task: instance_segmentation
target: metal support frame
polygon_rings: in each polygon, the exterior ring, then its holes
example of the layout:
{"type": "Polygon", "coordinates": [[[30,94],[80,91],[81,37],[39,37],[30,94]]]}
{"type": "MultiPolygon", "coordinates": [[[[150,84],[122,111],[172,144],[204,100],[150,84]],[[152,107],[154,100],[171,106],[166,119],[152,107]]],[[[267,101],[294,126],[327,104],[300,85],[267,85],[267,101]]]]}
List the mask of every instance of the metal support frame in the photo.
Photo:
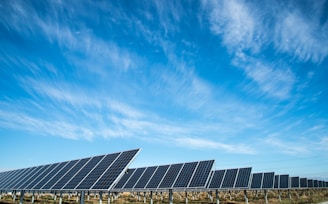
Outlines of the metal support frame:
{"type": "Polygon", "coordinates": [[[109,190],[108,193],[108,198],[107,203],[110,204],[111,202],[111,194],[109,190]]]}
{"type": "Polygon", "coordinates": [[[281,192],[282,191],[278,190],[278,194],[279,202],[281,202],[281,192]]]}
{"type": "MultiPolygon", "coordinates": [[[[84,204],[85,191],[82,191],[80,194],[80,204],[84,204]]],[[[77,197],[78,197],[78,196],[77,195],[77,197]]]]}
{"type": "Polygon", "coordinates": [[[189,192],[185,191],[185,203],[188,204],[188,193],[189,192]]]}
{"type": "Polygon", "coordinates": [[[23,189],[20,193],[20,204],[23,204],[24,199],[24,195],[25,191],[23,189]]]}
{"type": "Polygon", "coordinates": [[[173,190],[171,189],[169,189],[169,204],[173,204],[173,190]]]}
{"type": "Polygon", "coordinates": [[[59,195],[59,204],[62,204],[63,196],[62,192],[60,192],[59,195]]]}
{"type": "Polygon", "coordinates": [[[102,204],[102,192],[99,192],[99,204],[102,204]]]}
{"type": "Polygon", "coordinates": [[[153,204],[153,193],[154,192],[150,191],[150,204],[153,204]]]}
{"type": "Polygon", "coordinates": [[[265,203],[268,204],[268,196],[267,198],[268,195],[268,191],[266,190],[264,190],[265,203]]]}
{"type": "Polygon", "coordinates": [[[247,190],[244,190],[244,193],[245,203],[248,204],[248,201],[247,190]]]}
{"type": "Polygon", "coordinates": [[[145,204],[146,202],[146,192],[144,192],[143,200],[145,204]]]}
{"type": "Polygon", "coordinates": [[[217,188],[216,191],[216,204],[219,204],[220,203],[219,198],[219,192],[217,188]]]}

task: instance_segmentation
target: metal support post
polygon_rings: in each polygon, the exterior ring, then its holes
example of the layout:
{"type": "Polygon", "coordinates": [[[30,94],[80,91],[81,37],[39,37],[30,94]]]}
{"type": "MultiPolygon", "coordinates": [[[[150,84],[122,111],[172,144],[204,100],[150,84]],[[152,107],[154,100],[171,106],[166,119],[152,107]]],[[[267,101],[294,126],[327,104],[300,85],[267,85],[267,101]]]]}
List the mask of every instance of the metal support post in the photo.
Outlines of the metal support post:
{"type": "Polygon", "coordinates": [[[169,204],[173,204],[173,190],[171,189],[169,189],[169,204]]]}
{"type": "Polygon", "coordinates": [[[219,201],[219,192],[217,188],[216,191],[216,204],[217,204],[221,203],[219,201]]]}
{"type": "Polygon", "coordinates": [[[20,204],[23,204],[24,198],[24,193],[26,193],[22,190],[20,194],[20,204]]]}
{"type": "Polygon", "coordinates": [[[32,194],[31,203],[34,204],[34,194],[35,194],[33,190],[32,194]]]}
{"type": "Polygon", "coordinates": [[[14,202],[15,202],[16,198],[16,191],[13,191],[12,197],[14,202]]]}
{"type": "Polygon", "coordinates": [[[79,193],[76,193],[76,201],[78,204],[79,200],[79,193]]]}
{"type": "Polygon", "coordinates": [[[90,199],[90,192],[88,190],[87,195],[87,201],[91,200],[90,199]]]}
{"type": "Polygon", "coordinates": [[[278,190],[278,197],[279,195],[278,199],[279,197],[279,202],[281,202],[281,192],[282,191],[278,190]]]}
{"type": "Polygon", "coordinates": [[[59,194],[59,204],[62,204],[62,198],[63,196],[61,191],[59,194]]]}
{"type": "Polygon", "coordinates": [[[288,195],[290,200],[292,200],[292,198],[289,188],[288,190],[288,195]]]}
{"type": "Polygon", "coordinates": [[[143,195],[143,200],[145,204],[146,202],[146,192],[144,192],[143,195]]]}
{"type": "Polygon", "coordinates": [[[153,193],[154,192],[150,191],[150,204],[153,204],[153,193]]]}
{"type": "Polygon", "coordinates": [[[247,190],[244,190],[244,193],[245,203],[248,204],[248,201],[247,190]]]}
{"type": "Polygon", "coordinates": [[[99,204],[102,204],[102,192],[99,192],[99,204]]]}
{"type": "Polygon", "coordinates": [[[188,204],[188,193],[189,192],[185,191],[185,203],[188,204]]]}
{"type": "Polygon", "coordinates": [[[265,203],[268,204],[268,199],[267,194],[268,194],[267,190],[264,190],[265,198],[265,203]]]}
{"type": "Polygon", "coordinates": [[[108,198],[107,203],[110,204],[111,202],[111,194],[109,190],[108,194],[108,198]]]}

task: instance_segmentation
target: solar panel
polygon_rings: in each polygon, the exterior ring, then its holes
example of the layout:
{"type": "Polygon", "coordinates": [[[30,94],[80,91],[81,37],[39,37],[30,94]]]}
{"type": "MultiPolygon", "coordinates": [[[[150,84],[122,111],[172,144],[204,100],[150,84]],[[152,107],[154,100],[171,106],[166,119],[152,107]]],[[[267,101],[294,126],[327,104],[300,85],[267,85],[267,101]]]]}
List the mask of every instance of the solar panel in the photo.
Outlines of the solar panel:
{"type": "Polygon", "coordinates": [[[167,173],[163,179],[160,185],[159,184],[159,188],[165,188],[163,189],[172,188],[173,185],[183,165],[182,163],[180,164],[174,164],[170,165],[170,167],[167,172],[167,173]]]}
{"type": "Polygon", "coordinates": [[[314,187],[313,180],[311,179],[306,180],[308,181],[308,188],[313,188],[314,187]]]}
{"type": "Polygon", "coordinates": [[[265,172],[263,176],[262,189],[272,189],[274,186],[274,179],[275,177],[274,172],[265,172]]]}
{"type": "Polygon", "coordinates": [[[230,189],[234,187],[235,182],[238,170],[239,169],[228,169],[226,172],[224,179],[221,186],[222,189],[230,189]]]}
{"type": "Polygon", "coordinates": [[[9,172],[9,174],[7,176],[4,180],[4,181],[1,186],[2,189],[7,189],[8,185],[12,180],[13,179],[20,173],[21,170],[22,172],[22,169],[18,169],[20,170],[16,170],[9,172]]]}
{"type": "Polygon", "coordinates": [[[319,187],[318,182],[318,180],[313,180],[313,186],[314,188],[318,188],[319,187]]]}
{"type": "Polygon", "coordinates": [[[251,173],[252,168],[250,167],[246,167],[248,168],[240,168],[238,171],[237,177],[236,180],[234,187],[235,188],[248,188],[249,186],[249,184],[251,173]]]}
{"type": "Polygon", "coordinates": [[[53,168],[51,169],[50,173],[41,179],[41,180],[38,184],[33,187],[33,189],[41,189],[41,187],[45,185],[54,175],[55,177],[56,172],[57,174],[58,172],[61,168],[67,164],[67,162],[63,162],[61,163],[60,163],[53,168]]]}
{"type": "Polygon", "coordinates": [[[252,179],[250,188],[253,189],[261,189],[262,187],[262,181],[264,173],[253,173],[252,175],[252,179]]]}
{"type": "Polygon", "coordinates": [[[117,154],[110,154],[105,156],[93,170],[89,172],[89,173],[83,180],[76,188],[77,189],[89,189],[99,178],[106,170],[108,167],[109,164],[110,166],[119,155],[119,153],[115,153],[117,154]]]}
{"type": "Polygon", "coordinates": [[[279,182],[279,188],[281,189],[285,189],[289,188],[289,175],[280,175],[279,182]]]}
{"type": "Polygon", "coordinates": [[[164,166],[159,166],[155,172],[151,179],[148,183],[146,187],[148,189],[156,189],[159,185],[169,168],[169,165],[162,165],[164,166]]]}
{"type": "Polygon", "coordinates": [[[119,181],[115,186],[114,189],[119,189],[123,188],[124,185],[129,179],[133,174],[136,169],[128,169],[119,181]]]}
{"type": "Polygon", "coordinates": [[[210,160],[206,161],[200,161],[198,166],[197,167],[188,187],[191,188],[203,188],[206,186],[206,182],[207,182],[211,171],[213,167],[214,161],[215,160],[210,160]]]}
{"type": "Polygon", "coordinates": [[[32,176],[27,180],[19,187],[17,188],[25,190],[29,188],[30,186],[34,186],[38,180],[36,179],[40,178],[41,174],[42,176],[43,174],[50,166],[51,165],[44,165],[39,167],[38,166],[37,171],[34,172],[33,176],[32,176]]]}
{"type": "Polygon", "coordinates": [[[198,162],[192,162],[190,163],[185,163],[178,177],[177,178],[176,182],[174,184],[174,188],[184,187],[184,188],[188,187],[189,182],[192,177],[197,165],[198,165],[198,162]]]}
{"type": "Polygon", "coordinates": [[[79,160],[62,178],[53,186],[50,188],[53,190],[59,190],[63,188],[67,182],[69,182],[79,170],[90,160],[92,159],[90,158],[86,158],[79,160]]]}
{"type": "Polygon", "coordinates": [[[136,183],[139,179],[143,173],[146,169],[145,167],[143,168],[137,168],[134,173],[129,180],[124,186],[123,188],[128,189],[132,189],[135,185],[136,183]]]}
{"type": "Polygon", "coordinates": [[[322,189],[323,185],[322,181],[319,181],[319,187],[321,187],[322,189]]]}
{"type": "Polygon", "coordinates": [[[59,182],[62,177],[80,160],[74,160],[69,162],[59,171],[58,172],[51,180],[42,187],[40,188],[43,189],[52,189],[53,186],[58,182],[59,182]]]}
{"type": "Polygon", "coordinates": [[[226,170],[217,170],[215,171],[214,171],[213,175],[210,181],[209,188],[212,189],[219,189],[221,186],[221,184],[223,180],[226,170]]]}
{"type": "Polygon", "coordinates": [[[299,177],[291,177],[291,188],[299,188],[300,186],[300,181],[299,177]]]}
{"type": "Polygon", "coordinates": [[[150,179],[153,175],[155,171],[158,167],[159,166],[155,166],[151,167],[148,167],[142,176],[136,184],[134,188],[143,189],[144,189],[147,184],[148,183],[150,179]]]}
{"type": "Polygon", "coordinates": [[[15,177],[14,176],[12,180],[11,178],[11,181],[7,182],[6,187],[8,189],[12,189],[12,188],[16,183],[17,182],[23,177],[25,176],[25,175],[29,170],[29,168],[25,168],[25,169],[16,170],[20,172],[18,173],[17,173],[15,177]]]}
{"type": "Polygon", "coordinates": [[[140,150],[141,149],[137,149],[133,150],[127,151],[121,153],[117,159],[114,162],[103,174],[98,180],[90,189],[106,190],[110,189],[118,180],[124,173],[127,170],[128,166],[133,160],[136,156],[140,150]]]}
{"type": "Polygon", "coordinates": [[[274,187],[275,189],[279,188],[279,175],[275,175],[274,178],[274,187]]]}

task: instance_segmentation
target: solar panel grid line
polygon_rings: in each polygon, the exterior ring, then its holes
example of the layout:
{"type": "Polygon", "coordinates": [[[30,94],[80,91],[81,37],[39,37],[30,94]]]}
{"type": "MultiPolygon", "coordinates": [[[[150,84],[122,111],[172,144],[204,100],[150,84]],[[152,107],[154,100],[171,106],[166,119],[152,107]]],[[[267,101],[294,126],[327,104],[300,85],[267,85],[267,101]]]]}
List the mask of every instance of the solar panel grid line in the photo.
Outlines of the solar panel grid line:
{"type": "Polygon", "coordinates": [[[20,189],[24,189],[27,184],[28,186],[28,183],[32,182],[36,176],[37,176],[39,172],[43,170],[46,166],[47,165],[43,165],[41,166],[37,166],[36,168],[30,176],[29,174],[29,177],[18,186],[17,189],[22,190],[20,189]]]}
{"type": "Polygon", "coordinates": [[[168,188],[173,189],[174,186],[181,173],[183,169],[186,164],[187,163],[182,163],[182,165],[179,169],[178,172],[175,177],[174,181],[173,181],[171,186],[168,188]]]}
{"type": "Polygon", "coordinates": [[[69,172],[66,173],[61,179],[52,189],[55,190],[63,190],[66,185],[84,168],[93,157],[89,157],[91,158],[87,158],[81,159],[71,168],[69,172]],[[61,182],[62,181],[63,181],[62,184],[61,182]],[[59,185],[60,183],[61,183],[61,185],[59,185]]]}
{"type": "Polygon", "coordinates": [[[246,168],[241,168],[238,170],[238,174],[237,174],[235,183],[234,188],[239,189],[245,189],[249,188],[250,182],[251,170],[253,169],[250,167],[244,167],[246,168]]]}
{"type": "Polygon", "coordinates": [[[197,164],[193,171],[193,172],[190,179],[189,180],[188,185],[187,183],[187,187],[189,187],[192,181],[192,179],[193,179],[200,164],[200,162],[197,162],[197,164]]]}
{"type": "Polygon", "coordinates": [[[264,173],[253,173],[251,177],[251,184],[250,189],[260,189],[262,188],[263,178],[264,173]]]}
{"type": "Polygon", "coordinates": [[[235,169],[228,169],[226,172],[226,174],[222,183],[221,188],[224,189],[230,189],[234,188],[234,186],[236,181],[237,175],[239,169],[237,168],[235,169]]]}
{"type": "Polygon", "coordinates": [[[55,166],[53,166],[49,173],[42,178],[40,182],[33,187],[33,190],[40,190],[42,186],[43,186],[50,181],[52,177],[53,177],[58,173],[59,169],[61,169],[63,165],[64,165],[68,162],[61,162],[59,163],[55,166]]]}
{"type": "Polygon", "coordinates": [[[274,181],[275,177],[274,172],[265,172],[264,174],[263,172],[263,176],[262,189],[273,189],[274,187],[274,181]]]}
{"type": "Polygon", "coordinates": [[[123,188],[123,187],[126,183],[131,177],[133,174],[135,170],[136,169],[128,169],[128,170],[116,184],[114,188],[115,191],[116,189],[119,190],[123,188]]]}
{"type": "Polygon", "coordinates": [[[225,175],[226,174],[226,170],[218,170],[214,171],[211,181],[209,185],[209,188],[212,189],[220,189],[225,175]]]}
{"type": "Polygon", "coordinates": [[[102,155],[97,157],[100,157],[100,159],[92,168],[91,166],[91,170],[87,171],[86,175],[78,182],[74,188],[74,190],[90,175],[97,167],[105,158],[107,155],[102,155]]]}
{"type": "Polygon", "coordinates": [[[279,175],[275,175],[274,178],[274,188],[277,189],[279,188],[279,175]]]}
{"type": "Polygon", "coordinates": [[[226,171],[225,169],[224,174],[222,178],[221,184],[220,185],[220,189],[222,189],[223,182],[225,177],[227,173],[227,169],[226,171]]]}
{"type": "Polygon", "coordinates": [[[131,179],[136,172],[137,168],[133,169],[133,172],[132,173],[124,184],[123,184],[121,189],[124,189],[127,184],[131,179]]]}
{"type": "Polygon", "coordinates": [[[33,175],[33,172],[38,168],[36,167],[31,167],[26,173],[19,181],[15,183],[16,184],[12,186],[13,189],[17,189],[25,180],[29,178],[32,173],[33,175]]]}
{"type": "Polygon", "coordinates": [[[106,189],[108,190],[113,188],[113,187],[119,180],[123,175],[124,173],[128,168],[128,167],[133,161],[139,153],[141,149],[133,149],[135,150],[126,151],[122,153],[122,154],[117,160],[104,174],[101,178],[92,188],[102,189],[106,189]]]}
{"type": "Polygon", "coordinates": [[[237,173],[235,177],[235,182],[234,180],[233,188],[235,188],[238,176],[239,176],[240,168],[238,168],[237,173]]]}
{"type": "Polygon", "coordinates": [[[50,185],[48,184],[52,182],[54,178],[56,178],[59,173],[71,162],[69,161],[66,162],[62,162],[62,165],[57,168],[60,168],[56,171],[56,170],[53,170],[57,172],[53,173],[55,174],[50,178],[48,179],[46,183],[43,183],[45,184],[41,186],[40,189],[48,189],[43,187],[48,186],[50,185]]]}
{"type": "Polygon", "coordinates": [[[23,190],[34,190],[34,186],[35,186],[42,181],[43,178],[50,173],[53,168],[52,168],[53,166],[59,164],[57,163],[53,164],[48,164],[44,171],[41,172],[30,184],[25,187],[27,188],[23,190]]]}
{"type": "Polygon", "coordinates": [[[142,173],[136,181],[132,188],[133,189],[134,189],[145,173],[149,167],[146,167],[142,173]]]}
{"type": "Polygon", "coordinates": [[[150,182],[152,178],[153,178],[159,167],[160,166],[156,166],[156,168],[151,176],[145,185],[144,189],[145,188],[146,188],[150,182]]]}
{"type": "Polygon", "coordinates": [[[206,188],[209,189],[210,187],[210,185],[213,179],[214,173],[214,171],[211,171],[208,182],[207,181],[206,188]]]}
{"type": "Polygon", "coordinates": [[[170,166],[171,165],[161,165],[163,166],[158,166],[158,167],[155,172],[154,174],[148,183],[147,182],[146,188],[149,189],[158,189],[158,187],[162,181],[166,174],[170,166]]]}
{"type": "Polygon", "coordinates": [[[166,169],[164,174],[161,178],[156,187],[156,189],[158,189],[160,185],[163,181],[163,180],[166,176],[171,166],[172,165],[168,165],[167,169],[166,169]]]}
{"type": "Polygon", "coordinates": [[[133,189],[133,188],[136,184],[137,182],[143,174],[145,172],[146,168],[144,167],[140,168],[137,168],[134,173],[134,175],[132,175],[128,182],[125,184],[124,189],[133,189]]]}
{"type": "Polygon", "coordinates": [[[94,168],[100,161],[100,160],[104,158],[105,155],[98,155],[100,156],[95,156],[93,157],[85,163],[81,169],[71,178],[69,182],[67,182],[65,186],[61,189],[66,190],[74,190],[81,181],[82,180],[84,179],[86,175],[90,173],[90,170],[94,168]]]}
{"type": "Polygon", "coordinates": [[[171,189],[174,184],[175,181],[182,168],[183,164],[184,163],[180,163],[178,164],[174,164],[170,165],[170,167],[167,172],[167,173],[160,184],[158,188],[163,189],[171,189]]]}
{"type": "Polygon", "coordinates": [[[13,183],[14,182],[24,173],[26,169],[18,169],[20,170],[16,170],[15,175],[12,176],[11,179],[10,179],[6,182],[5,187],[6,189],[10,190],[10,187],[13,183]]]}
{"type": "Polygon", "coordinates": [[[151,167],[147,167],[147,168],[142,176],[139,180],[134,187],[134,188],[139,189],[144,189],[154,174],[156,170],[159,167],[157,166],[153,166],[151,167]]]}
{"type": "Polygon", "coordinates": [[[84,185],[84,188],[79,188],[79,186],[85,182],[89,179],[90,179],[90,175],[91,175],[101,166],[103,161],[107,162],[106,161],[106,158],[113,159],[110,157],[115,157],[114,160],[114,161],[111,161],[109,166],[100,174],[102,175],[95,180],[98,181],[108,168],[109,168],[122,153],[121,151],[120,153],[116,153],[110,154],[105,155],[93,168],[80,182],[75,188],[75,189],[79,189],[79,190],[83,189],[87,190],[93,186],[96,182],[95,182],[88,188],[87,186],[89,185],[84,185]]]}
{"type": "Polygon", "coordinates": [[[201,161],[200,160],[199,165],[195,171],[193,178],[192,178],[190,183],[188,186],[188,188],[204,188],[209,178],[209,175],[212,169],[214,164],[214,160],[209,160],[205,161],[201,161]]]}
{"type": "Polygon", "coordinates": [[[13,189],[13,185],[14,187],[15,185],[17,182],[17,181],[21,180],[22,177],[23,179],[26,174],[30,169],[31,168],[26,168],[24,169],[23,169],[19,175],[17,175],[14,179],[13,178],[11,182],[7,184],[7,188],[9,189],[13,189]]]}
{"type": "Polygon", "coordinates": [[[59,171],[58,172],[51,180],[50,179],[48,183],[41,187],[41,189],[50,189],[50,191],[53,187],[54,186],[59,182],[61,178],[63,178],[66,173],[69,172],[70,169],[74,167],[73,166],[80,160],[74,160],[67,162],[67,164],[59,171]]]}
{"type": "Polygon", "coordinates": [[[263,171],[262,176],[260,188],[261,190],[263,187],[264,180],[265,178],[264,177],[265,173],[263,171]]]}
{"type": "Polygon", "coordinates": [[[7,184],[11,182],[10,181],[14,178],[15,178],[15,177],[19,172],[19,170],[13,170],[7,177],[2,184],[1,188],[2,187],[4,189],[6,189],[7,188],[7,184]]]}
{"type": "Polygon", "coordinates": [[[172,188],[186,188],[190,182],[192,177],[195,172],[197,165],[198,167],[199,162],[191,162],[187,163],[184,163],[182,168],[181,168],[179,173],[175,180],[174,184],[173,184],[172,188]],[[190,171],[192,171],[191,174],[190,176],[190,171]],[[186,183],[187,181],[187,185],[186,183]]]}

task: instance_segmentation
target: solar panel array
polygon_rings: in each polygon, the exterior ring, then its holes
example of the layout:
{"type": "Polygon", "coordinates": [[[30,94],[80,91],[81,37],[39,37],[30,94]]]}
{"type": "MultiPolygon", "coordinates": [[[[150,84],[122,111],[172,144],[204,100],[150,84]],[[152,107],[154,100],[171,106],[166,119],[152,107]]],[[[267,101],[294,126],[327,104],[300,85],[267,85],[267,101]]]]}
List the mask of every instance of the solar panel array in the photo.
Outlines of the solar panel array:
{"type": "Polygon", "coordinates": [[[129,169],[127,173],[121,178],[115,186],[113,190],[116,191],[137,191],[154,190],[177,189],[190,189],[205,188],[210,173],[214,163],[214,160],[209,160],[203,161],[175,164],[156,166],[129,169]]]}
{"type": "Polygon", "coordinates": [[[0,172],[0,190],[30,190],[32,191],[41,190],[107,190],[111,189],[115,182],[119,179],[140,150],[140,149],[133,150],[97,156],[83,159],[50,164],[5,172],[0,172]]]}
{"type": "Polygon", "coordinates": [[[253,189],[272,189],[274,186],[274,172],[266,172],[264,173],[253,173],[252,175],[252,179],[250,188],[253,189]]]}
{"type": "Polygon", "coordinates": [[[251,167],[246,167],[248,168],[238,168],[234,169],[218,170],[214,171],[211,173],[211,177],[207,186],[210,189],[245,189],[249,188],[250,179],[251,175],[251,167]]]}

